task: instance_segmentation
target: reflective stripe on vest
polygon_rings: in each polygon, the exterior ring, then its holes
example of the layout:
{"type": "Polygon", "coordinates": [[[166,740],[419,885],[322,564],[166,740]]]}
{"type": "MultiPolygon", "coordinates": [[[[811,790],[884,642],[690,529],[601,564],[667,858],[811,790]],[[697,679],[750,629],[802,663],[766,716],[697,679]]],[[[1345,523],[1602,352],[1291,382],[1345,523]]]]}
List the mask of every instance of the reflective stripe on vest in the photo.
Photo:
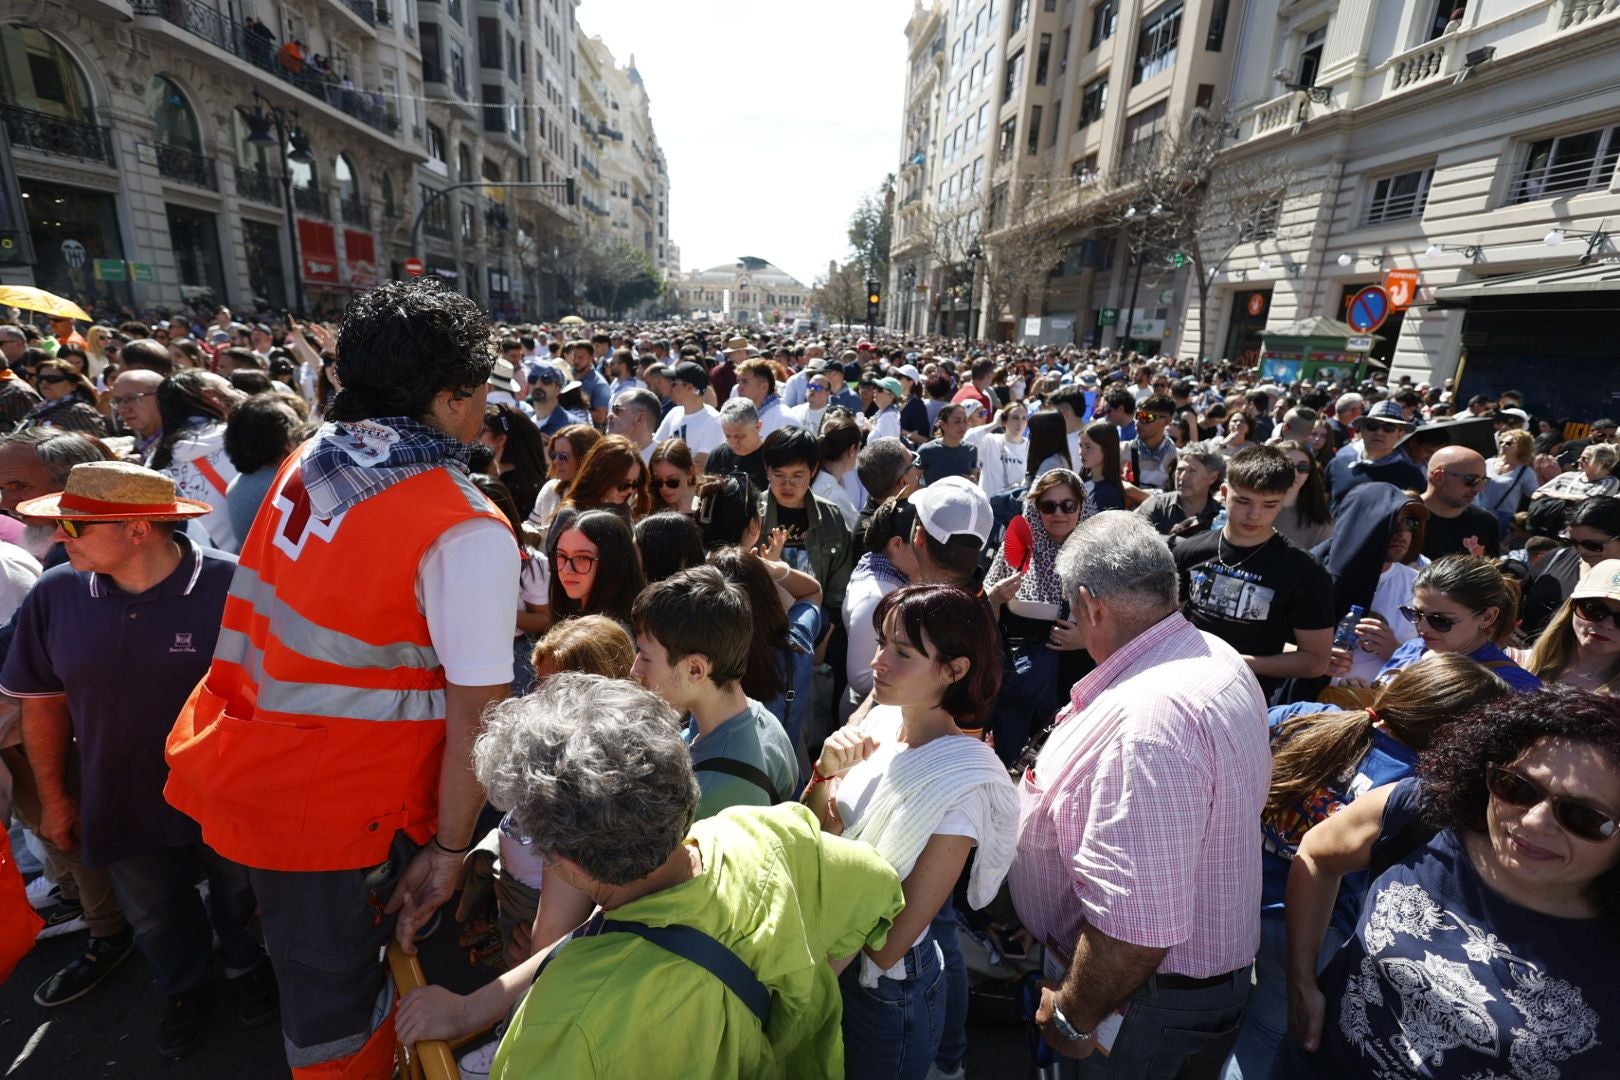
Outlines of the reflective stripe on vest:
{"type": "Polygon", "coordinates": [[[420,721],[441,719],[445,712],[445,695],[442,689],[393,689],[354,687],[280,680],[264,671],[264,653],[242,632],[222,627],[215,650],[215,660],[238,664],[257,689],[256,709],[261,712],[379,721],[420,721]]]}
{"type": "Polygon", "coordinates": [[[432,670],[440,665],[433,647],[406,642],[375,645],[335,630],[317,625],[285,604],[276,604],[275,590],[250,568],[238,566],[228,595],[246,603],[258,617],[268,620],[273,607],[279,639],[288,647],[310,658],[357,669],[410,667],[432,670]]]}

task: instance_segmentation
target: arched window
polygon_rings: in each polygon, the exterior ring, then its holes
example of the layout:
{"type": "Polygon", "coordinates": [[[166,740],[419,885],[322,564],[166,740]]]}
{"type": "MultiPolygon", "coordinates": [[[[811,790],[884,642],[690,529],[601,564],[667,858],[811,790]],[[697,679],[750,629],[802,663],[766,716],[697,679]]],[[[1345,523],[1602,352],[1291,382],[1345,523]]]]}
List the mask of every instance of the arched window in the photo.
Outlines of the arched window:
{"type": "Polygon", "coordinates": [[[250,142],[248,137],[252,130],[248,122],[246,108],[240,106],[232,110],[232,135],[238,169],[267,175],[271,173],[270,163],[273,159],[272,144],[250,142]]]}
{"type": "Polygon", "coordinates": [[[157,143],[161,146],[170,146],[196,154],[202,153],[202,140],[195,115],[187,99],[175,83],[163,75],[155,75],[149,80],[145,93],[145,106],[148,117],[155,123],[157,130],[157,143]]]}
{"type": "MultiPolygon", "coordinates": [[[[294,187],[315,190],[319,190],[320,186],[316,162],[304,163],[287,158],[286,165],[291,174],[294,187]]],[[[290,138],[286,153],[291,154],[295,147],[290,138]]]]}
{"type": "Polygon", "coordinates": [[[88,83],[78,64],[56,40],[32,27],[0,24],[0,102],[77,122],[94,123],[94,111],[88,83]]]}
{"type": "Polygon", "coordinates": [[[348,203],[360,201],[359,177],[347,155],[339,153],[334,160],[333,177],[340,201],[348,203]]]}

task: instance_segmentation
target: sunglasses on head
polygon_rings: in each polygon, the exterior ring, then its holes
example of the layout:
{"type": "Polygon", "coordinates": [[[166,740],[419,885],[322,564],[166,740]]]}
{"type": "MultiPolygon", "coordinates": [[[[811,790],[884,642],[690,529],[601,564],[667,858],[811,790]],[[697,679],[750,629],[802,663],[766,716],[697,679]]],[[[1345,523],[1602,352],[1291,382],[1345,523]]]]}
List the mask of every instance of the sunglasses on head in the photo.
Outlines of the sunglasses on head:
{"type": "Polygon", "coordinates": [[[1563,543],[1594,554],[1602,552],[1615,538],[1611,537],[1598,541],[1576,538],[1568,536],[1560,538],[1563,543]]]}
{"type": "Polygon", "coordinates": [[[1514,770],[1500,766],[1492,766],[1486,770],[1486,787],[1491,796],[1513,807],[1528,810],[1545,801],[1550,803],[1554,818],[1562,828],[1576,838],[1595,843],[1601,843],[1613,837],[1620,828],[1620,823],[1607,814],[1578,800],[1551,794],[1538,784],[1514,770]]]}
{"type": "Polygon", "coordinates": [[[1401,606],[1398,610],[1402,616],[1415,625],[1425,621],[1435,631],[1443,634],[1448,633],[1458,625],[1462,620],[1456,617],[1433,613],[1409,606],[1401,606]]]}
{"type": "Polygon", "coordinates": [[[1040,512],[1047,515],[1062,514],[1066,515],[1074,513],[1079,507],[1079,503],[1071,498],[1062,500],[1039,500],[1036,504],[1040,512]]]}
{"type": "Polygon", "coordinates": [[[57,524],[64,534],[71,538],[76,539],[81,537],[85,529],[95,525],[113,523],[107,521],[64,518],[57,520],[57,524]]]}
{"type": "Polygon", "coordinates": [[[1593,597],[1572,601],[1573,610],[1585,620],[1596,624],[1608,620],[1615,628],[1620,629],[1620,611],[1610,607],[1603,599],[1593,597]]]}

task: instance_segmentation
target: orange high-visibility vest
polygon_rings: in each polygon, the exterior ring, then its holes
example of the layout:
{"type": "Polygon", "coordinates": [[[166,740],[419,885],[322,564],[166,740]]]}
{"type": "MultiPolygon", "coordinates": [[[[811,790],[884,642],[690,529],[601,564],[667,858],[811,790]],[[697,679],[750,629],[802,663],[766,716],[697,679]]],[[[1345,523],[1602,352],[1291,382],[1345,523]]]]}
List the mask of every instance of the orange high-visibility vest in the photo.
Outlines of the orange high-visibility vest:
{"type": "Polygon", "coordinates": [[[296,454],[283,465],[243,545],[210,670],[183,707],[167,742],[166,800],[200,824],[205,842],[228,859],[259,869],[309,871],[363,868],[384,862],[396,829],[424,844],[436,829],[439,774],[445,740],[445,679],[414,592],[419,563],[435,540],[456,525],[479,516],[507,523],[469,479],[451,468],[435,468],[395,484],[328,520],[313,517],[296,454]]]}

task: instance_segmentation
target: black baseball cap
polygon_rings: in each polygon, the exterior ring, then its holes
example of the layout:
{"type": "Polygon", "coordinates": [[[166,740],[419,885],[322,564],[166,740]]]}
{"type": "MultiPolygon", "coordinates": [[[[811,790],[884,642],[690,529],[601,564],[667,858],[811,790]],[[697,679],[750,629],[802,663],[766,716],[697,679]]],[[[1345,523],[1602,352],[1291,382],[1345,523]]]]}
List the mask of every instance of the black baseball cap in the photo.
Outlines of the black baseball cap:
{"type": "Polygon", "coordinates": [[[693,387],[700,394],[710,386],[709,374],[701,365],[690,361],[684,361],[674,366],[668,377],[673,381],[685,382],[693,387]]]}

